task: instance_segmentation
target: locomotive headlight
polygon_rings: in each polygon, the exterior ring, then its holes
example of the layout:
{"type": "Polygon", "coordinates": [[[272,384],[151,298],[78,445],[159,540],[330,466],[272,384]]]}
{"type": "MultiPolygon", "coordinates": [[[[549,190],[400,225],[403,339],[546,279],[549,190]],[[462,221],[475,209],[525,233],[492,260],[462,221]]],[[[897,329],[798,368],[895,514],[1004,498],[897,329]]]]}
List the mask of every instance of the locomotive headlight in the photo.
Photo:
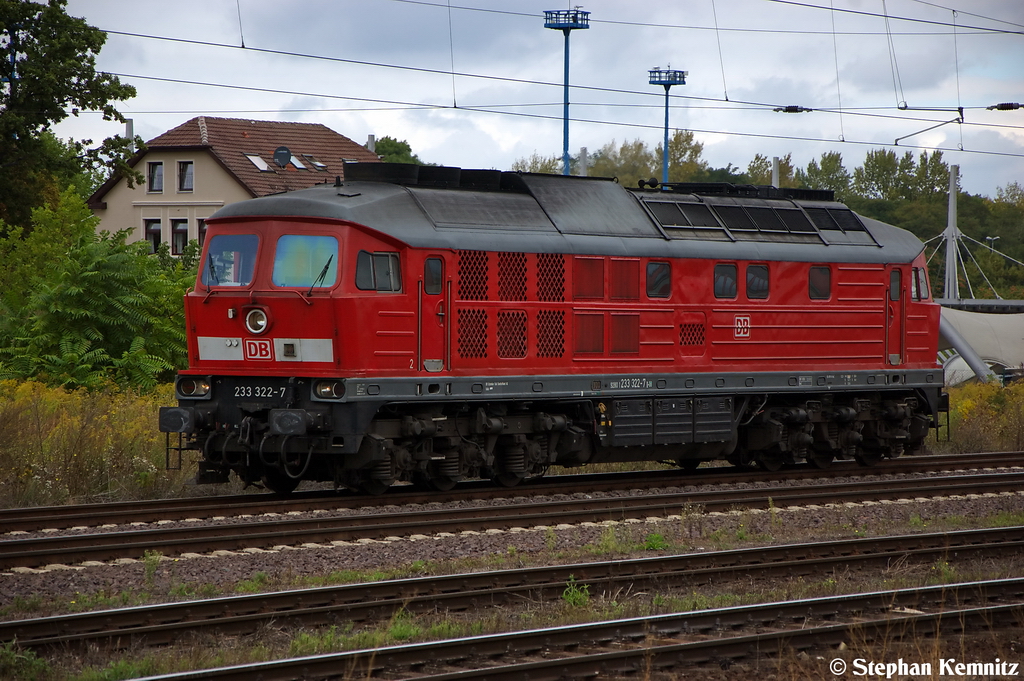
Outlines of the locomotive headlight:
{"type": "Polygon", "coordinates": [[[178,393],[183,397],[191,397],[195,398],[207,396],[210,391],[210,384],[208,380],[200,378],[183,378],[178,381],[177,388],[178,393]]]}
{"type": "Polygon", "coordinates": [[[316,396],[322,399],[339,399],[345,395],[345,385],[341,381],[329,380],[316,382],[314,389],[316,396]]]}
{"type": "Polygon", "coordinates": [[[245,317],[245,325],[247,330],[254,335],[260,334],[267,330],[269,323],[269,319],[267,314],[263,309],[256,308],[250,310],[245,317]]]}

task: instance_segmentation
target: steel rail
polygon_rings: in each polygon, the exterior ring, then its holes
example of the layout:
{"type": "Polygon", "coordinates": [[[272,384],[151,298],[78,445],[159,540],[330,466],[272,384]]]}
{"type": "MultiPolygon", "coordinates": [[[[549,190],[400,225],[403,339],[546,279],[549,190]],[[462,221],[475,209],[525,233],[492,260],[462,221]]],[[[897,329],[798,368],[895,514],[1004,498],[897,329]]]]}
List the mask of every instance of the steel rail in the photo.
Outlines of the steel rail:
{"type": "Polygon", "coordinates": [[[840,461],[825,470],[809,467],[789,468],[773,473],[726,467],[702,468],[688,474],[676,469],[634,472],[551,476],[527,482],[513,489],[500,488],[478,481],[462,483],[449,492],[422,492],[400,484],[379,497],[353,494],[347,491],[304,491],[285,496],[268,493],[9,509],[0,509],[0,527],[6,532],[19,531],[26,532],[73,527],[246,514],[269,511],[282,513],[329,509],[353,508],[550,494],[567,494],[624,489],[649,489],[661,486],[733,484],[747,482],[775,482],[783,480],[827,479],[842,476],[872,476],[957,469],[1024,465],[1024,452],[1001,452],[969,455],[933,455],[884,460],[874,467],[862,467],[854,462],[840,461]]]}
{"type": "MultiPolygon", "coordinates": [[[[404,579],[161,604],[23,620],[0,622],[0,641],[17,641],[20,646],[39,647],[102,643],[114,647],[169,644],[186,634],[214,628],[220,635],[246,635],[273,621],[311,626],[386,619],[402,609],[411,612],[456,611],[506,605],[524,598],[558,600],[570,580],[598,591],[613,592],[622,588],[672,588],[695,586],[732,578],[790,578],[826,574],[838,565],[857,569],[884,568],[894,562],[923,563],[940,559],[1001,556],[1024,549],[1024,527],[1016,527],[786,545],[689,554],[404,579]]],[[[1024,599],[1024,579],[999,581],[1006,587],[1024,599]]]]}
{"type": "MultiPolygon", "coordinates": [[[[585,678],[601,675],[633,677],[645,672],[663,672],[683,666],[712,663],[727,664],[789,649],[806,650],[839,645],[855,636],[866,643],[884,635],[887,640],[944,635],[971,630],[1021,629],[1024,603],[963,607],[963,600],[987,601],[997,582],[976,583],[898,590],[615,620],[591,624],[574,625],[312,656],[154,676],[139,681],[182,681],[199,678],[225,680],[260,678],[264,681],[283,679],[362,678],[405,675],[435,681],[470,679],[546,679],[585,678]],[[895,607],[920,606],[922,597],[940,612],[909,614],[894,611],[895,607]],[[855,616],[857,622],[808,626],[809,622],[855,616]],[[732,636],[727,632],[774,625],[774,631],[732,636]],[[664,640],[680,638],[700,639],[668,643],[664,640]],[[501,664],[511,657],[516,663],[501,664]]],[[[1019,598],[1021,593],[1020,579],[1008,588],[1019,598]]]]}
{"type": "Polygon", "coordinates": [[[391,514],[372,514],[292,519],[278,518],[251,522],[23,538],[0,541],[0,569],[142,556],[150,550],[173,556],[182,553],[302,544],[420,534],[453,533],[500,528],[540,526],[657,517],[678,514],[687,507],[705,512],[730,510],[736,507],[757,508],[844,503],[961,494],[1016,492],[1024,486],[1024,470],[989,474],[937,477],[908,481],[863,481],[845,483],[839,490],[827,485],[690,492],[595,499],[575,499],[451,509],[401,511],[391,514]]]}

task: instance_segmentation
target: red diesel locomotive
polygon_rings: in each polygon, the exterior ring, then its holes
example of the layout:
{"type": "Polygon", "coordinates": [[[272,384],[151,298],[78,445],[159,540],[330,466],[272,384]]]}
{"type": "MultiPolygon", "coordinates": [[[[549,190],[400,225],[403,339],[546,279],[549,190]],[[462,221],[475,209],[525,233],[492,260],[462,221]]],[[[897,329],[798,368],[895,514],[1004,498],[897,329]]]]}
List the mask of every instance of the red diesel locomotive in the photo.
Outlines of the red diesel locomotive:
{"type": "Polygon", "coordinates": [[[922,243],[905,230],[857,215],[823,191],[712,184],[679,184],[628,190],[612,180],[390,164],[346,165],[346,181],[227,205],[210,219],[197,285],[185,298],[190,366],[175,381],[178,406],[161,409],[160,430],[180,434],[169,450],[201,450],[197,482],[224,482],[230,473],[282,493],[309,479],[379,494],[399,479],[446,489],[466,478],[488,478],[509,486],[559,465],[648,460],[669,461],[687,470],[715,458],[772,469],[800,460],[824,467],[834,459],[854,457],[864,465],[919,450],[945,408],[942,371],[936,362],[940,309],[930,295],[922,243]]]}

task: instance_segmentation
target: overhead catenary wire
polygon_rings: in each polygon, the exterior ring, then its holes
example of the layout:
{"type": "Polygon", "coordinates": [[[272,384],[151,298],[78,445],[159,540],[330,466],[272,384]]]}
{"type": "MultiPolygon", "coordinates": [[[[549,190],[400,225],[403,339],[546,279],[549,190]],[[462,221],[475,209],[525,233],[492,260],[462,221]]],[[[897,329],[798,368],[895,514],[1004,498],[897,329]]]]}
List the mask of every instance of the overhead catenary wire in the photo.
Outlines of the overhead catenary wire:
{"type": "MultiPolygon", "coordinates": [[[[412,106],[425,109],[452,110],[451,106],[443,104],[429,105],[429,104],[362,98],[346,95],[301,92],[251,86],[225,85],[196,81],[119,73],[109,73],[120,78],[136,78],[181,84],[220,87],[250,91],[307,96],[412,106]]],[[[693,128],[686,128],[691,132],[704,134],[727,135],[756,138],[816,142],[832,142],[833,140],[815,137],[693,128]]],[[[545,120],[562,121],[561,116],[532,113],[503,111],[486,108],[462,105],[458,110],[545,120]]],[[[627,122],[622,122],[572,117],[572,122],[643,129],[661,130],[664,126],[627,122]]],[[[963,153],[986,155],[1002,157],[1024,158],[1024,153],[1018,153],[983,150],[963,149],[963,153]]],[[[901,148],[940,151],[962,151],[954,148],[919,145],[900,145],[901,148]]],[[[847,144],[870,146],[894,146],[880,141],[858,140],[846,140],[847,144]]]]}

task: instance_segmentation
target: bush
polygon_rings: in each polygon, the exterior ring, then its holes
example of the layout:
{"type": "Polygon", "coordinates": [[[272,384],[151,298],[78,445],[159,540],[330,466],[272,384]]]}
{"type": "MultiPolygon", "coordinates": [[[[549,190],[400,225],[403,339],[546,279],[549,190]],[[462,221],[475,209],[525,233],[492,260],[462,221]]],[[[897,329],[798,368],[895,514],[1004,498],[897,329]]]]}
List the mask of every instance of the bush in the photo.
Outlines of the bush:
{"type": "Polygon", "coordinates": [[[158,431],[157,410],[160,405],[172,403],[172,387],[167,384],[150,394],[142,395],[130,390],[107,389],[91,391],[53,388],[34,381],[18,382],[0,380],[0,498],[0,507],[14,507],[162,497],[179,493],[190,472],[185,464],[180,471],[165,471],[165,436],[158,431]]]}
{"type": "Polygon", "coordinates": [[[957,453],[987,451],[1020,451],[1024,446],[1024,381],[1003,387],[996,383],[970,383],[950,389],[950,430],[949,441],[941,440],[933,447],[937,450],[957,453]]]}

